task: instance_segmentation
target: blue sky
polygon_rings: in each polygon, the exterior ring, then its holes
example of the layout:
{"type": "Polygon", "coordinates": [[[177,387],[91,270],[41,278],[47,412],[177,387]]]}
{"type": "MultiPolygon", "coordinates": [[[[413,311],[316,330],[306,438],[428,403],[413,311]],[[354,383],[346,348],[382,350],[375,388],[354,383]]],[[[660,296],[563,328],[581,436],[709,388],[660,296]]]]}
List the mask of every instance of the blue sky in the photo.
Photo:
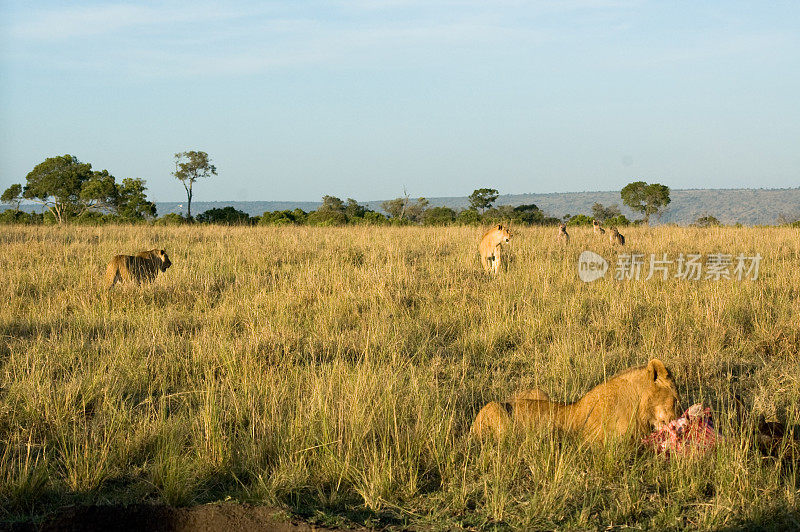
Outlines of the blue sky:
{"type": "Polygon", "coordinates": [[[192,149],[207,151],[220,174],[196,185],[194,200],[318,200],[324,193],[366,201],[400,196],[404,186],[411,196],[459,196],[486,185],[507,193],[615,190],[634,180],[657,181],[676,188],[800,187],[800,2],[656,2],[615,0],[514,1],[449,0],[206,2],[0,2],[0,190],[24,179],[27,172],[47,157],[69,153],[118,177],[144,177],[152,200],[179,201],[186,197],[181,184],[171,176],[174,152],[192,149]]]}

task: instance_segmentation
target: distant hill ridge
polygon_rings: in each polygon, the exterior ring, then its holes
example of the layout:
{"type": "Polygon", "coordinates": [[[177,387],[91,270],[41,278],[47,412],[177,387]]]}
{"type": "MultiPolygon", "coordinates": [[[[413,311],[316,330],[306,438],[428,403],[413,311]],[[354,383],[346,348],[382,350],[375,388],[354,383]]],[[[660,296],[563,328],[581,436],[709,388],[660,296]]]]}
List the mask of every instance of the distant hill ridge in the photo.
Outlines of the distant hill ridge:
{"type": "MultiPolygon", "coordinates": [[[[725,224],[766,225],[777,223],[779,217],[800,218],[800,188],[785,189],[695,189],[671,190],[671,202],[661,219],[652,221],[660,223],[690,224],[703,215],[713,215],[725,224]]],[[[617,204],[625,215],[632,219],[639,217],[622,205],[619,191],[597,191],[591,192],[508,194],[499,196],[494,205],[510,205],[535,204],[548,215],[562,217],[567,214],[591,214],[591,207],[596,201],[606,206],[617,204]]],[[[209,209],[230,206],[254,216],[259,215],[266,211],[300,209],[310,211],[318,208],[322,202],[284,201],[225,201],[209,202],[195,201],[192,205],[193,214],[198,214],[209,209]]],[[[467,196],[427,198],[432,206],[445,206],[458,210],[468,207],[469,201],[467,196]]],[[[185,214],[185,202],[157,202],[159,216],[172,212],[185,214]]],[[[380,205],[384,200],[360,201],[375,211],[383,212],[380,205]]]]}

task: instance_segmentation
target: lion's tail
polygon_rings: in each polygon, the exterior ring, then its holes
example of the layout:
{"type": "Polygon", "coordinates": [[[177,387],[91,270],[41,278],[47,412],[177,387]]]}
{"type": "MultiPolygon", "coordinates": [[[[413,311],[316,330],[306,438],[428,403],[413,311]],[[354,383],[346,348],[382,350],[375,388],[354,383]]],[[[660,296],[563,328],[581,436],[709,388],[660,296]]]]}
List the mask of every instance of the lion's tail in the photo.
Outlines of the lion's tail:
{"type": "Polygon", "coordinates": [[[119,271],[119,267],[116,260],[112,260],[109,264],[106,270],[105,277],[105,286],[107,289],[111,289],[117,281],[123,280],[119,271]]]}
{"type": "Polygon", "coordinates": [[[481,438],[491,435],[499,438],[501,434],[505,432],[511,423],[511,419],[510,412],[511,404],[492,401],[484,406],[478,413],[470,431],[474,437],[481,438]]]}

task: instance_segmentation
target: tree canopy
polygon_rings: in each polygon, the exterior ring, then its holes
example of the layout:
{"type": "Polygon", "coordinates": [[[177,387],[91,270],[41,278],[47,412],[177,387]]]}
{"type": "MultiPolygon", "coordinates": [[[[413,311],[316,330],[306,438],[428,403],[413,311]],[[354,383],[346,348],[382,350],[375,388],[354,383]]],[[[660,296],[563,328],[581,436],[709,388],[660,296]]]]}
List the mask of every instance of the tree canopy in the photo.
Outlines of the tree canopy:
{"type": "Polygon", "coordinates": [[[470,208],[481,212],[492,205],[499,195],[498,190],[489,188],[475,189],[469,197],[470,208]]]}
{"type": "Polygon", "coordinates": [[[156,216],[156,205],[146,199],[144,192],[146,188],[142,179],[124,179],[121,185],[116,183],[115,177],[106,170],[93,171],[90,163],[83,163],[73,156],[68,154],[49,158],[35,166],[33,170],[26,175],[26,185],[12,184],[1,196],[3,202],[16,205],[17,211],[22,198],[46,206],[58,224],[74,218],[86,219],[90,217],[94,220],[106,214],[111,214],[129,222],[156,216]]]}
{"type": "Polygon", "coordinates": [[[0,201],[7,204],[15,206],[15,212],[19,210],[19,206],[22,200],[22,188],[21,184],[14,184],[7,188],[0,197],[0,201]]]}
{"type": "Polygon", "coordinates": [[[124,219],[133,221],[156,217],[156,205],[147,199],[145,192],[147,190],[142,179],[138,178],[124,178],[122,184],[117,186],[116,208],[118,215],[124,219]]]}
{"type": "Polygon", "coordinates": [[[614,204],[607,207],[601,203],[597,202],[592,205],[592,217],[602,223],[609,219],[614,218],[621,215],[621,212],[617,204],[614,204]]]}
{"type": "Polygon", "coordinates": [[[81,194],[84,184],[92,178],[91,164],[81,162],[74,156],[67,154],[62,156],[51,157],[35,166],[33,170],[26,175],[26,183],[23,190],[23,198],[39,203],[47,207],[58,222],[62,223],[70,217],[80,214],[82,201],[81,194]]]}
{"type": "Polygon", "coordinates": [[[429,201],[423,197],[419,198],[413,203],[407,195],[403,197],[385,201],[381,205],[382,209],[389,214],[392,219],[399,221],[404,221],[415,223],[421,221],[424,212],[429,205],[429,201]]]}
{"type": "Polygon", "coordinates": [[[205,211],[197,216],[197,221],[203,223],[211,223],[227,225],[247,225],[251,223],[251,219],[248,213],[238,210],[231,206],[221,208],[213,208],[205,211]]]}
{"type": "Polygon", "coordinates": [[[651,215],[659,215],[663,213],[663,209],[670,203],[670,190],[667,186],[656,183],[650,184],[642,181],[638,181],[626,185],[620,192],[623,203],[629,207],[634,211],[643,215],[645,223],[648,223],[651,215]]]}
{"type": "Polygon", "coordinates": [[[182,182],[187,194],[187,217],[191,220],[191,203],[193,195],[193,185],[196,180],[200,178],[207,178],[213,175],[217,175],[217,170],[215,165],[211,164],[208,154],[202,151],[187,151],[174,154],[176,168],[172,175],[182,182]]]}

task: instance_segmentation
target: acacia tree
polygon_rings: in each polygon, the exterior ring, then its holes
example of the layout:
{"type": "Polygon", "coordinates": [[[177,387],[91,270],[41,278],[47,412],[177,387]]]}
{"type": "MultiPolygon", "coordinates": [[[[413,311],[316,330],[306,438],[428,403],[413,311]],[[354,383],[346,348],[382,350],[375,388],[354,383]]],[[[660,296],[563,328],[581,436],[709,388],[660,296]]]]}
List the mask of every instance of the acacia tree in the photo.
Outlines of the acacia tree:
{"type": "Polygon", "coordinates": [[[381,205],[382,209],[386,212],[393,218],[401,219],[403,216],[405,208],[407,202],[405,198],[396,198],[396,199],[384,201],[381,205]]]}
{"type": "Polygon", "coordinates": [[[629,207],[634,211],[643,214],[645,223],[649,223],[650,216],[654,214],[659,216],[663,213],[663,209],[671,202],[669,195],[670,191],[669,187],[656,183],[648,184],[642,181],[627,184],[620,192],[623,203],[629,207]]]}
{"type": "Polygon", "coordinates": [[[621,215],[621,212],[617,204],[614,204],[607,207],[597,201],[592,207],[592,217],[602,223],[611,218],[614,218],[621,215]]]}
{"type": "Polygon", "coordinates": [[[69,218],[94,207],[99,203],[106,205],[112,201],[110,197],[102,198],[103,192],[112,190],[107,185],[109,178],[113,184],[113,176],[109,176],[107,172],[93,172],[89,163],[83,163],[73,156],[68,154],[63,156],[51,157],[40,163],[26,176],[26,182],[22,194],[23,198],[46,206],[50,211],[58,223],[62,223],[69,218]]]}
{"type": "Polygon", "coordinates": [[[499,194],[498,190],[487,188],[473,190],[473,193],[469,196],[470,208],[474,210],[480,210],[481,212],[490,207],[497,198],[499,194]]]}
{"type": "Polygon", "coordinates": [[[0,197],[0,201],[10,205],[14,205],[15,213],[19,211],[19,207],[22,200],[22,188],[21,184],[14,184],[7,188],[0,197]]]}
{"type": "Polygon", "coordinates": [[[188,151],[175,154],[175,162],[176,168],[172,175],[181,181],[187,193],[187,217],[191,220],[191,204],[193,193],[192,188],[195,181],[202,177],[206,178],[212,175],[217,175],[216,167],[210,163],[209,157],[206,152],[198,151],[188,151]]]}
{"type": "Polygon", "coordinates": [[[145,192],[147,190],[142,179],[138,178],[124,178],[122,184],[117,186],[116,207],[117,213],[126,220],[135,221],[151,218],[156,216],[156,205],[147,199],[145,192]]]}
{"type": "Polygon", "coordinates": [[[118,198],[118,191],[115,178],[106,170],[92,172],[91,176],[82,184],[79,196],[80,202],[80,214],[90,210],[112,211],[116,210],[118,198]]]}
{"type": "Polygon", "coordinates": [[[14,184],[5,191],[0,199],[7,203],[16,203],[18,210],[21,199],[26,199],[46,206],[58,223],[63,223],[72,217],[80,215],[88,211],[115,212],[130,220],[139,219],[147,215],[155,215],[155,204],[146,200],[144,182],[140,179],[125,179],[121,185],[117,184],[115,178],[106,170],[92,172],[91,163],[82,163],[75,156],[66,155],[49,158],[37,165],[26,177],[26,185],[14,184]]]}

